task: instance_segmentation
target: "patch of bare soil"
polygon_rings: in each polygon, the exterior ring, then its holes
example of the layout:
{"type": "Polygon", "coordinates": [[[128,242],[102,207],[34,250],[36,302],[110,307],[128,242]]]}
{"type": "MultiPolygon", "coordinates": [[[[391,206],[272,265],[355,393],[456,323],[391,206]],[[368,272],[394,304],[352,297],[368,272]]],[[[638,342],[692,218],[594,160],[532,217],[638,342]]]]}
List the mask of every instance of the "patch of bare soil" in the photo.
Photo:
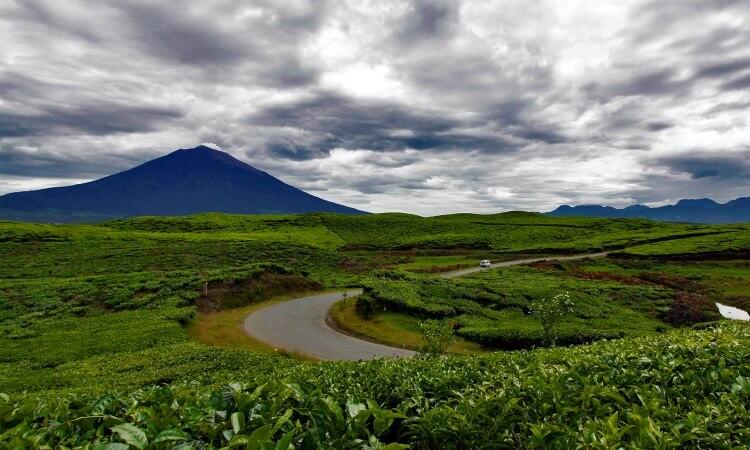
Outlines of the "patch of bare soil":
{"type": "Polygon", "coordinates": [[[306,292],[323,289],[320,284],[298,274],[285,274],[269,272],[264,272],[245,279],[239,279],[217,283],[209,283],[206,289],[195,303],[200,312],[215,312],[221,310],[240,307],[268,299],[272,297],[295,292],[306,292]]]}

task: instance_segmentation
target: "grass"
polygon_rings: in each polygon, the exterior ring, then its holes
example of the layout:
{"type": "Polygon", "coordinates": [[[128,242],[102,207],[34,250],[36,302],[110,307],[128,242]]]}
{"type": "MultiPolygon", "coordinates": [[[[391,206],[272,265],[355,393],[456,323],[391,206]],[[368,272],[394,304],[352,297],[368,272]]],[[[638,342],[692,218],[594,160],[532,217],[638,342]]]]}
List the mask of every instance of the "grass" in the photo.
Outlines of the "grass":
{"type": "MultiPolygon", "coordinates": [[[[372,318],[368,320],[362,318],[356,313],[354,305],[357,298],[350,298],[336,303],[330,311],[330,317],[335,322],[336,326],[349,333],[372,341],[396,347],[414,350],[418,350],[424,342],[419,325],[420,320],[406,314],[394,312],[382,312],[377,314],[372,318]]],[[[476,354],[486,352],[481,346],[461,338],[457,338],[446,350],[453,354],[476,354]]]]}

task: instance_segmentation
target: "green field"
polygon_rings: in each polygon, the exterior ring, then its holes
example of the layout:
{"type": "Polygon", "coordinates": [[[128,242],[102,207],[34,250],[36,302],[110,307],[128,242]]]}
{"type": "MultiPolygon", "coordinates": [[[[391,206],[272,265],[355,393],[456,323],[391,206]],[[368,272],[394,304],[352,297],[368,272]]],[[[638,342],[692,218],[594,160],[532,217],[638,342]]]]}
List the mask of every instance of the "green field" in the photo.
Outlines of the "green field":
{"type": "Polygon", "coordinates": [[[713,301],[750,309],[750,225],[705,226],[616,219],[556,218],[530,213],[509,213],[486,216],[465,214],[426,218],[404,214],[252,216],[205,214],[188,217],[148,217],[85,225],[48,225],[0,222],[0,448],[138,448],[348,448],[466,448],[685,448],[741,448],[750,442],[750,335],[747,325],[718,323],[713,301]],[[376,314],[388,315],[388,324],[415,332],[418,319],[434,318],[451,324],[467,349],[498,350],[487,355],[357,363],[317,363],[239,346],[213,346],[192,340],[190,329],[206,314],[227,311],[298,293],[347,286],[363,286],[376,314]],[[505,260],[534,255],[561,255],[604,250],[616,252],[609,258],[515,266],[448,280],[434,272],[475,265],[481,259],[505,260]],[[560,348],[549,349],[528,306],[566,290],[576,304],[573,312],[558,328],[560,348]]]}

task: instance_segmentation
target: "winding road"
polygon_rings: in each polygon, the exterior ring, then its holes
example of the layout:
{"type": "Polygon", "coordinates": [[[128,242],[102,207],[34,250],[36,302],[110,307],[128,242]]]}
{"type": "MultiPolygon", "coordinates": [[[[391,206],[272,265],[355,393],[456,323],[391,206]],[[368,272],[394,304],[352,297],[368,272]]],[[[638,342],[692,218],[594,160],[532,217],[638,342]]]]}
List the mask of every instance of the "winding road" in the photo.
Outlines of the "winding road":
{"type": "Polygon", "coordinates": [[[545,261],[558,261],[577,260],[589,258],[603,257],[608,255],[608,252],[601,252],[597,253],[582,254],[567,256],[543,257],[520,259],[497,262],[486,268],[474,267],[447,272],[442,273],[441,276],[445,278],[454,278],[494,268],[513,266],[545,261]]]}
{"type": "MultiPolygon", "coordinates": [[[[414,356],[415,352],[379,344],[357,338],[341,332],[330,326],[328,322],[328,313],[333,304],[347,296],[352,297],[362,294],[361,288],[308,296],[272,305],[254,312],[246,317],[243,324],[244,329],[247,334],[274,347],[310,356],[320,360],[368,360],[378,358],[414,356]]],[[[494,268],[526,264],[543,261],[561,261],[600,257],[607,256],[607,252],[567,256],[531,258],[498,262],[487,268],[474,267],[443,273],[444,278],[454,278],[494,268]]]]}
{"type": "Polygon", "coordinates": [[[253,337],[277,348],[292,351],[322,360],[367,360],[382,357],[411,357],[415,352],[383,345],[359,339],[339,332],[327,324],[328,312],[333,304],[343,299],[344,292],[350,297],[362,294],[361,288],[352,290],[308,296],[276,304],[259,310],[247,316],[243,324],[246,332],[253,337]]]}

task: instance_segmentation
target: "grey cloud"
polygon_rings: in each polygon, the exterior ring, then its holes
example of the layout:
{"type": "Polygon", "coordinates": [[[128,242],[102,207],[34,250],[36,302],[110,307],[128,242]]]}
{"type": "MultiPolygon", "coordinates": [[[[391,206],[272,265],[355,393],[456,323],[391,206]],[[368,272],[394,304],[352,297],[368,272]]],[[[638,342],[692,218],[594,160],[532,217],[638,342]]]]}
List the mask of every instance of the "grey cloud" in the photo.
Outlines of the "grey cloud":
{"type": "Polygon", "coordinates": [[[650,121],[645,124],[646,129],[649,131],[656,132],[674,127],[674,123],[663,121],[650,121]]]}
{"type": "Polygon", "coordinates": [[[744,71],[750,69],[750,58],[740,58],[738,59],[705,65],[699,68],[695,75],[698,77],[722,77],[740,71],[744,71]]]}
{"type": "Polygon", "coordinates": [[[99,177],[111,174],[118,171],[127,169],[143,161],[149,157],[139,153],[132,153],[127,155],[115,156],[104,154],[99,154],[92,158],[90,155],[68,155],[60,153],[42,153],[20,149],[7,144],[0,149],[0,175],[48,178],[76,178],[99,177]]]}
{"type": "Polygon", "coordinates": [[[163,8],[154,3],[140,2],[115,2],[114,5],[124,13],[137,36],[139,43],[146,52],[178,63],[196,65],[230,63],[252,55],[252,49],[248,43],[229,33],[221,32],[222,24],[187,14],[183,8],[177,7],[163,8]]]}
{"type": "Polygon", "coordinates": [[[400,156],[394,157],[390,155],[381,155],[383,156],[373,157],[367,158],[367,162],[377,167],[384,168],[392,169],[401,167],[405,167],[413,164],[417,162],[419,158],[412,156],[400,156]]]}
{"type": "Polygon", "coordinates": [[[103,37],[98,33],[87,23],[56,12],[50,8],[50,4],[35,0],[30,0],[22,2],[17,2],[14,9],[4,12],[17,21],[25,23],[29,26],[42,25],[50,33],[57,35],[62,34],[86,41],[96,44],[100,43],[104,41],[103,37]]]}
{"type": "Polygon", "coordinates": [[[393,178],[379,179],[362,179],[352,180],[348,185],[360,192],[367,194],[385,193],[398,191],[402,192],[407,191],[426,191],[424,190],[438,191],[443,189],[443,187],[427,183],[427,180],[399,179],[393,178]]]}
{"type": "Polygon", "coordinates": [[[155,107],[118,105],[110,103],[87,105],[78,105],[74,107],[52,106],[47,106],[41,112],[34,114],[19,114],[7,112],[2,112],[2,121],[0,121],[0,137],[16,137],[65,134],[74,133],[84,133],[94,135],[108,135],[118,133],[129,133],[153,131],[164,122],[178,119],[183,116],[180,112],[172,109],[155,107]]]}
{"type": "MultiPolygon", "coordinates": [[[[682,37],[683,35],[670,33],[676,28],[680,27],[687,18],[704,18],[708,15],[726,12],[737,14],[746,13],[750,8],[745,0],[719,0],[707,2],[702,0],[688,0],[677,2],[666,2],[658,0],[650,0],[638,6],[631,15],[631,19],[635,22],[633,38],[636,43],[641,43],[653,40],[655,36],[659,35],[663,37],[680,36],[673,40],[675,45],[681,45],[691,41],[682,37]]],[[[694,30],[693,36],[703,34],[712,38],[699,40],[707,44],[718,44],[737,37],[721,27],[717,28],[704,27],[698,30],[694,30]]]]}
{"type": "Polygon", "coordinates": [[[655,162],[660,165],[668,168],[673,171],[687,173],[694,179],[707,178],[719,178],[724,181],[735,179],[746,179],[750,178],[750,151],[743,151],[724,155],[718,154],[689,154],[660,159],[655,162]]]}
{"type": "Polygon", "coordinates": [[[675,70],[669,68],[638,74],[637,71],[635,76],[619,84],[614,85],[611,92],[616,95],[672,95],[685,89],[688,85],[683,81],[677,80],[675,70]]]}
{"type": "Polygon", "coordinates": [[[518,136],[525,139],[533,141],[540,141],[549,144],[556,144],[568,142],[568,138],[563,135],[552,130],[527,128],[525,129],[521,129],[515,134],[518,136]]]}
{"type": "Polygon", "coordinates": [[[151,106],[144,103],[126,104],[103,98],[98,99],[76,86],[67,85],[64,81],[53,83],[39,80],[29,76],[12,72],[5,72],[0,78],[0,87],[6,104],[0,110],[0,137],[49,136],[76,133],[83,133],[99,136],[122,133],[146,132],[155,130],[166,122],[170,122],[185,117],[183,113],[174,107],[168,105],[160,106],[151,106]]]}
{"type": "Polygon", "coordinates": [[[402,19],[398,36],[399,40],[405,44],[424,39],[442,38],[451,34],[456,26],[458,21],[458,2],[438,0],[417,0],[412,2],[408,11],[402,19]]]}
{"type": "Polygon", "coordinates": [[[297,142],[290,138],[269,143],[268,150],[278,157],[300,160],[318,157],[337,147],[355,149],[359,148],[384,151],[395,151],[407,149],[432,150],[461,148],[488,152],[511,151],[514,145],[501,137],[461,134],[457,129],[464,123],[444,117],[439,113],[421,111],[393,103],[357,100],[330,93],[320,93],[312,99],[267,108],[246,118],[249,124],[270,127],[301,129],[313,135],[309,141],[297,142]]]}
{"type": "Polygon", "coordinates": [[[722,88],[725,90],[737,90],[750,89],[750,74],[743,76],[729,80],[722,84],[722,88]]]}
{"type": "Polygon", "coordinates": [[[689,96],[698,83],[717,81],[719,90],[743,89],[747,79],[736,76],[750,68],[750,30],[742,26],[742,21],[726,21],[726,17],[741,17],[750,15],[750,4],[742,1],[726,1],[708,2],[693,0],[675,3],[655,0],[643,3],[632,12],[629,23],[622,38],[628,42],[627,53],[622,55],[627,62],[616,66],[614,81],[594,83],[586,87],[587,92],[599,101],[606,102],[617,96],[680,97],[689,96]],[[662,50],[650,58],[638,58],[638,52],[645,47],[662,50]]]}

